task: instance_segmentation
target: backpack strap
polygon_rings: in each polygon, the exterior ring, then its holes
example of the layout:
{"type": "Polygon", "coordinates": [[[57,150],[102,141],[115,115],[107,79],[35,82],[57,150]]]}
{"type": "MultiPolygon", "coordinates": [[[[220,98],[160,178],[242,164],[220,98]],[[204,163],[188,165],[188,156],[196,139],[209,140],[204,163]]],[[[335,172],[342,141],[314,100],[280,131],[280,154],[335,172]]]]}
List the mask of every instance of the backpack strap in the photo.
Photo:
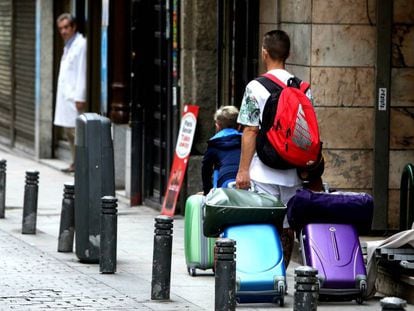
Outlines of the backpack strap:
{"type": "Polygon", "coordinates": [[[264,76],[260,76],[255,79],[255,80],[262,84],[270,94],[273,94],[281,89],[282,87],[274,82],[274,81],[264,76]]]}
{"type": "MultiPolygon", "coordinates": [[[[273,96],[275,96],[283,90],[283,87],[276,83],[272,80],[264,76],[260,76],[255,79],[257,81],[264,86],[266,90],[270,93],[269,97],[266,102],[264,110],[265,109],[266,110],[268,100],[273,96]]],[[[262,120],[260,119],[259,123],[261,127],[262,125],[262,120]]]]}
{"type": "Polygon", "coordinates": [[[280,86],[281,88],[285,88],[288,86],[280,80],[278,78],[271,74],[267,73],[263,74],[262,76],[267,78],[268,79],[272,81],[276,84],[280,86]]]}
{"type": "Polygon", "coordinates": [[[300,85],[300,90],[304,93],[305,93],[309,90],[310,86],[311,85],[307,82],[302,81],[300,85]]]}
{"type": "MultiPolygon", "coordinates": [[[[307,82],[305,82],[294,76],[288,80],[292,80],[296,82],[296,84],[300,87],[296,87],[299,88],[305,94],[310,87],[310,84],[307,82]]],[[[283,88],[286,88],[287,86],[287,85],[283,83],[283,82],[273,75],[268,73],[266,73],[261,76],[266,78],[269,79],[278,85],[283,88]]],[[[293,86],[288,83],[288,85],[291,86],[293,86]]]]}

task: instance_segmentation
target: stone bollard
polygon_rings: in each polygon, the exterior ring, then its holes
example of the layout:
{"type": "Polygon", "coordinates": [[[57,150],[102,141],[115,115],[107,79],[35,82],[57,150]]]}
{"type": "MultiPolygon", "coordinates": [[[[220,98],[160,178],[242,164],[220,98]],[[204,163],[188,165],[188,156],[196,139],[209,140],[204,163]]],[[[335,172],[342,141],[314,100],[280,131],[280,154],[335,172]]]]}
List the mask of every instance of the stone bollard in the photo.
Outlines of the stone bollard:
{"type": "Polygon", "coordinates": [[[319,295],[319,284],[317,276],[318,271],[312,267],[306,266],[300,266],[295,269],[295,282],[294,305],[293,311],[312,311],[317,310],[317,306],[319,295]]]}
{"type": "Polygon", "coordinates": [[[382,311],[404,311],[407,304],[406,300],[396,297],[386,297],[380,300],[380,302],[382,307],[382,311]]]}
{"type": "Polygon", "coordinates": [[[5,211],[6,193],[6,166],[7,162],[5,159],[1,159],[0,162],[0,218],[5,218],[5,211]]]}
{"type": "Polygon", "coordinates": [[[225,311],[229,310],[230,311],[236,309],[236,263],[235,259],[236,243],[233,239],[223,238],[217,240],[215,244],[215,256],[216,260],[215,269],[215,310],[225,311]]]}
{"type": "Polygon", "coordinates": [[[100,255],[99,264],[100,262],[100,272],[105,274],[114,273],[116,272],[117,250],[117,198],[110,196],[105,196],[101,198],[102,206],[101,214],[100,255]]]}
{"type": "Polygon", "coordinates": [[[59,234],[58,243],[58,252],[73,252],[74,230],[75,223],[74,218],[74,194],[75,196],[74,187],[74,182],[64,183],[64,192],[63,196],[61,213],[59,234]]]}
{"type": "Polygon", "coordinates": [[[155,222],[153,254],[152,279],[151,286],[151,300],[168,300],[170,297],[171,264],[172,246],[173,218],[160,215],[155,218],[155,222]]]}
{"type": "Polygon", "coordinates": [[[39,171],[26,171],[26,182],[24,194],[23,213],[22,230],[22,234],[35,234],[36,232],[37,207],[38,201],[38,193],[39,171]]]}

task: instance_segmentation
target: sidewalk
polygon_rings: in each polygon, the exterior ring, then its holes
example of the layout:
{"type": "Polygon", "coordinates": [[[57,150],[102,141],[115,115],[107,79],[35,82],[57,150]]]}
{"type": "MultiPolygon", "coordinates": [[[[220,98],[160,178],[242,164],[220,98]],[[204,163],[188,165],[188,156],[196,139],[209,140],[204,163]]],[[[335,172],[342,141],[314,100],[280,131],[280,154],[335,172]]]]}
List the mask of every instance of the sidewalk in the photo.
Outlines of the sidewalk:
{"type": "MultiPolygon", "coordinates": [[[[57,241],[64,182],[73,181],[73,176],[61,173],[56,167],[64,167],[65,163],[55,160],[38,162],[0,150],[0,158],[7,159],[6,206],[6,219],[0,219],[0,265],[3,271],[0,281],[0,310],[41,310],[45,309],[60,310],[214,310],[214,277],[210,271],[195,277],[188,276],[184,255],[184,224],[183,217],[177,216],[174,221],[172,268],[171,277],[171,300],[162,302],[150,300],[151,287],[152,257],[154,218],[159,212],[146,206],[130,207],[120,198],[118,209],[118,226],[117,273],[112,275],[99,274],[99,264],[81,264],[74,253],[57,253],[57,241]],[[39,188],[37,230],[36,235],[21,235],[23,198],[26,170],[39,170],[39,188]]],[[[321,303],[317,308],[324,310],[380,310],[378,298],[367,302],[360,306],[354,302],[334,303],[321,303]]],[[[285,299],[285,306],[281,309],[291,310],[293,305],[294,282],[293,271],[299,265],[293,262],[287,270],[288,282],[288,294],[285,299]]],[[[272,304],[248,304],[236,306],[242,310],[266,310],[280,306],[272,304]]],[[[405,310],[414,310],[414,306],[409,306],[405,310]]]]}

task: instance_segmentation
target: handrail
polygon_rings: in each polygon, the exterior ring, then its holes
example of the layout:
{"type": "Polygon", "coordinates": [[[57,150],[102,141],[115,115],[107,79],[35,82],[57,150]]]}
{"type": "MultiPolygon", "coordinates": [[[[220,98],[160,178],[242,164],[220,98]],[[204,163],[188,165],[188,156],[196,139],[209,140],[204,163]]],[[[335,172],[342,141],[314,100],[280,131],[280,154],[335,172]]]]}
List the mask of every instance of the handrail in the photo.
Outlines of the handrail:
{"type": "Polygon", "coordinates": [[[414,165],[410,163],[404,167],[401,178],[400,191],[400,231],[411,229],[413,225],[414,219],[414,165]]]}

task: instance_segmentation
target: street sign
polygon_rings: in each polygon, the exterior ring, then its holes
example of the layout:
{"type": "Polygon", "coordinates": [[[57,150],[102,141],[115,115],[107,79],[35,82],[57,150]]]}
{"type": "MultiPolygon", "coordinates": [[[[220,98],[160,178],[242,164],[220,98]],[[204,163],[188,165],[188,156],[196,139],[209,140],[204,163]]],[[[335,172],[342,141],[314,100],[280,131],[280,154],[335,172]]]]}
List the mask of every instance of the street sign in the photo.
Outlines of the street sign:
{"type": "Polygon", "coordinates": [[[199,107],[195,105],[185,105],[180,125],[173,162],[165,195],[161,212],[162,215],[172,216],[174,215],[177,201],[187,167],[189,157],[191,150],[195,132],[199,107]]]}

